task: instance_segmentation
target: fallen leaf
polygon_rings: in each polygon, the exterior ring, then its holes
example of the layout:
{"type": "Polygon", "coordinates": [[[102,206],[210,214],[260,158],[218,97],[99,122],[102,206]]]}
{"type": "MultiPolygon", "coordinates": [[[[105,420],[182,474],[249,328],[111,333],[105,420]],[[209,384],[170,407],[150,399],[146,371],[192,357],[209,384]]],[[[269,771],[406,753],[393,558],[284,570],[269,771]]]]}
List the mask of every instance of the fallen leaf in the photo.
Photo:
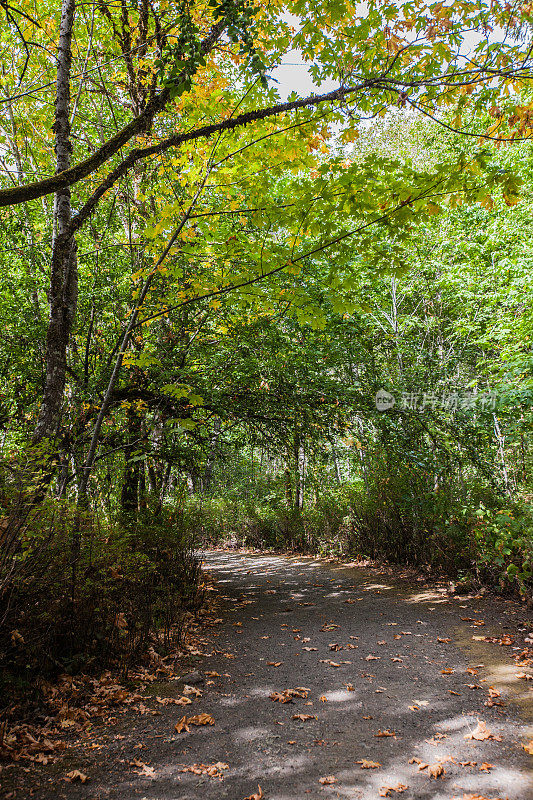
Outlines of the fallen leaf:
{"type": "Polygon", "coordinates": [[[329,775],[331,776],[326,776],[319,778],[319,783],[323,785],[331,785],[337,782],[337,778],[333,777],[335,776],[329,775]]]}
{"type": "Polygon", "coordinates": [[[135,758],[135,765],[141,768],[137,773],[139,776],[146,777],[155,777],[155,769],[140,761],[135,758]]]}
{"type": "Polygon", "coordinates": [[[213,717],[206,713],[199,714],[189,717],[183,716],[178,722],[175,727],[176,732],[180,733],[183,731],[189,732],[189,726],[192,725],[196,726],[207,725],[214,725],[215,721],[213,717]]]}
{"type": "Polygon", "coordinates": [[[430,777],[436,779],[443,776],[445,774],[445,770],[441,763],[437,762],[436,763],[429,765],[427,769],[430,777]]]}
{"type": "Polygon", "coordinates": [[[213,777],[222,778],[222,770],[226,770],[229,769],[229,765],[223,762],[217,762],[211,765],[203,764],[194,764],[191,766],[181,768],[178,772],[185,773],[189,772],[198,775],[206,775],[213,777]]]}
{"type": "Polygon", "coordinates": [[[379,738],[388,737],[392,737],[396,738],[396,733],[393,731],[387,729],[385,730],[378,730],[378,733],[374,734],[374,737],[379,738]]]}
{"type": "Polygon", "coordinates": [[[451,668],[447,668],[443,670],[441,670],[441,674],[445,675],[449,675],[454,673],[454,670],[451,668]]]}
{"type": "Polygon", "coordinates": [[[328,702],[328,700],[327,696],[323,695],[319,697],[320,702],[328,702]]]}
{"type": "Polygon", "coordinates": [[[313,715],[300,713],[292,716],[293,721],[294,720],[303,721],[307,721],[313,719],[317,719],[316,715],[313,715]]]}
{"type": "Polygon", "coordinates": [[[468,793],[469,794],[465,793],[463,796],[462,800],[503,800],[500,798],[488,798],[485,796],[478,794],[468,793]]]}
{"type": "Polygon", "coordinates": [[[391,792],[402,793],[409,787],[404,784],[399,783],[395,786],[386,786],[382,787],[379,791],[379,796],[384,797],[391,796],[391,792]]]}
{"type": "Polygon", "coordinates": [[[486,723],[478,719],[478,723],[475,729],[470,733],[464,736],[465,739],[476,740],[480,741],[487,740],[492,740],[501,741],[501,737],[496,736],[492,734],[490,730],[486,728],[486,723]]]}
{"type": "Polygon", "coordinates": [[[279,661],[277,662],[267,662],[268,667],[269,666],[278,667],[284,662],[279,661]]]}
{"type": "Polygon", "coordinates": [[[360,768],[363,769],[374,769],[378,768],[382,766],[380,762],[378,762],[371,760],[364,759],[362,760],[354,762],[360,764],[360,768]]]}
{"type": "Polygon", "coordinates": [[[282,692],[275,691],[270,694],[269,697],[272,701],[283,703],[283,704],[292,702],[294,698],[307,698],[309,689],[302,687],[297,687],[294,689],[286,689],[282,692]]]}
{"type": "Polygon", "coordinates": [[[261,787],[258,784],[258,791],[255,793],[244,798],[244,800],[262,800],[263,797],[264,799],[264,795],[261,787]]]}
{"type": "Polygon", "coordinates": [[[533,738],[528,744],[524,744],[523,747],[523,748],[528,754],[533,755],[533,738]]]}
{"type": "Polygon", "coordinates": [[[78,770],[72,770],[66,774],[65,779],[70,782],[74,782],[79,781],[82,783],[86,783],[89,779],[87,775],[78,770]]]}
{"type": "Polygon", "coordinates": [[[494,765],[486,762],[483,762],[479,768],[480,771],[485,772],[490,772],[490,769],[494,768],[494,765]]]}

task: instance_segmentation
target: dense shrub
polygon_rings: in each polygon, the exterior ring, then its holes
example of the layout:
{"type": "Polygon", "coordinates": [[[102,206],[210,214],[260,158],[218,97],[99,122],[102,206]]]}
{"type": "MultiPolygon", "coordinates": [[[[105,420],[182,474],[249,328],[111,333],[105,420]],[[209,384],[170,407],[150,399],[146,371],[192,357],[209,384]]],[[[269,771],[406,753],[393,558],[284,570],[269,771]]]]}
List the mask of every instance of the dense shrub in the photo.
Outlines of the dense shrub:
{"type": "Polygon", "coordinates": [[[526,595],[532,591],[533,519],[529,505],[516,503],[511,506],[500,495],[482,484],[470,480],[467,493],[454,483],[444,481],[430,486],[425,472],[411,469],[389,473],[377,469],[367,473],[365,482],[332,487],[303,510],[289,509],[277,496],[241,502],[217,498],[191,499],[187,518],[207,545],[220,544],[291,550],[328,555],[366,557],[419,567],[426,566],[449,575],[478,580],[526,595]]]}
{"type": "Polygon", "coordinates": [[[0,674],[14,689],[13,682],[28,682],[33,675],[96,669],[113,664],[125,667],[141,654],[157,635],[159,649],[180,638],[185,615],[199,603],[199,566],[189,533],[184,531],[183,518],[176,512],[164,512],[157,517],[147,512],[136,517],[126,517],[104,524],[88,514],[80,518],[75,510],[55,501],[53,512],[45,503],[19,525],[16,544],[8,553],[5,538],[0,551],[0,674]]]}

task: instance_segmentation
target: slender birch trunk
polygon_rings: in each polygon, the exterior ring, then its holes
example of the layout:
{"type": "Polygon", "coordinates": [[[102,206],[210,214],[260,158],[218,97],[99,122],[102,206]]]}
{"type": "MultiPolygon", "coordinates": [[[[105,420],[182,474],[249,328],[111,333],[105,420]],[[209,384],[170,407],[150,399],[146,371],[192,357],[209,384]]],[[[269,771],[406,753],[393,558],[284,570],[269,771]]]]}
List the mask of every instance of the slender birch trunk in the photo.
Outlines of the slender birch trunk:
{"type": "MultiPolygon", "coordinates": [[[[55,437],[59,428],[66,378],[67,352],[72,325],[76,314],[78,287],[76,243],[74,237],[65,237],[71,218],[71,193],[68,187],[57,192],[54,200],[53,223],[53,238],[50,283],[50,313],[46,341],[45,366],[45,382],[43,398],[33,438],[34,444],[55,437]]],[[[76,6],[74,0],[62,0],[57,69],[54,130],[55,135],[56,175],[70,167],[72,147],[70,136],[70,78],[72,58],[72,39],[76,6]]]]}

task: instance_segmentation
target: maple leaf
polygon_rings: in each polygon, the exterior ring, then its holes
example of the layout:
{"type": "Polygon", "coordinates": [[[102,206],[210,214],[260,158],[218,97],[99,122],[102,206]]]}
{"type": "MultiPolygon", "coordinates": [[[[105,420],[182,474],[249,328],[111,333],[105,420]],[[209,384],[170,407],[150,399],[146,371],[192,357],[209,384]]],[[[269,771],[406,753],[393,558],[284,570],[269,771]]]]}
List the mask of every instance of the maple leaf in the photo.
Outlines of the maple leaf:
{"type": "Polygon", "coordinates": [[[258,785],[258,791],[255,793],[244,798],[244,800],[261,800],[265,797],[264,796],[262,789],[260,785],[258,785]]]}
{"type": "Polygon", "coordinates": [[[206,775],[213,777],[222,778],[221,770],[229,769],[229,765],[223,762],[217,762],[211,765],[203,764],[193,764],[192,766],[184,767],[178,771],[184,773],[189,772],[198,775],[206,775]]]}
{"type": "Polygon", "coordinates": [[[480,741],[487,740],[492,740],[501,741],[501,737],[493,735],[489,729],[487,729],[485,721],[478,720],[478,723],[475,729],[470,733],[464,736],[465,739],[470,740],[476,740],[480,741]]]}
{"type": "Polygon", "coordinates": [[[200,714],[189,717],[183,716],[178,722],[175,727],[176,732],[180,733],[183,731],[189,732],[189,726],[192,725],[196,726],[207,725],[214,725],[215,721],[213,717],[205,712],[200,714]]]}
{"type": "Polygon", "coordinates": [[[393,731],[387,729],[385,730],[378,730],[378,732],[373,736],[377,738],[392,737],[396,738],[396,733],[393,731]]]}
{"type": "Polygon", "coordinates": [[[337,778],[332,775],[328,775],[330,776],[326,776],[319,778],[319,782],[323,785],[331,785],[337,782],[337,778]]]}
{"type": "Polygon", "coordinates": [[[293,721],[294,720],[303,721],[307,721],[313,719],[317,719],[316,715],[312,715],[308,714],[299,713],[292,716],[293,721]]]}
{"type": "Polygon", "coordinates": [[[406,784],[399,783],[395,786],[386,786],[382,787],[379,791],[379,796],[384,797],[391,796],[391,792],[402,793],[409,788],[406,784]]]}
{"type": "Polygon", "coordinates": [[[488,798],[485,796],[479,794],[473,793],[464,793],[463,796],[462,800],[503,800],[500,798],[488,798]]]}
{"type": "Polygon", "coordinates": [[[436,779],[443,776],[445,774],[445,770],[441,763],[437,762],[436,763],[428,765],[427,770],[430,777],[436,779]]]}
{"type": "MultiPolygon", "coordinates": [[[[189,695],[193,695],[197,698],[201,696],[202,694],[202,690],[194,686],[186,685],[185,685],[183,690],[183,694],[189,696],[189,695]]],[[[215,673],[216,676],[219,673],[215,673]]],[[[205,673],[208,674],[210,673],[205,673]]]]}
{"type": "Polygon", "coordinates": [[[89,779],[87,775],[78,770],[72,770],[66,774],[65,779],[70,782],[74,782],[79,781],[82,783],[86,783],[89,779]]]}
{"type": "Polygon", "coordinates": [[[362,760],[354,762],[360,764],[360,768],[363,769],[376,769],[382,766],[380,762],[378,762],[371,760],[364,759],[362,760]]]}
{"type": "Polygon", "coordinates": [[[136,758],[134,761],[134,765],[140,768],[137,774],[144,777],[155,777],[155,768],[151,767],[136,758]]]}
{"type": "Polygon", "coordinates": [[[179,698],[174,702],[178,705],[183,706],[193,703],[191,699],[185,696],[183,696],[179,698]]]}
{"type": "Polygon", "coordinates": [[[490,772],[491,769],[494,768],[494,765],[486,762],[483,762],[481,766],[479,767],[480,771],[486,772],[490,772]]]}
{"type": "Polygon", "coordinates": [[[189,728],[187,722],[187,717],[183,716],[178,722],[175,726],[175,729],[177,733],[181,733],[183,731],[189,732],[189,728]]]}

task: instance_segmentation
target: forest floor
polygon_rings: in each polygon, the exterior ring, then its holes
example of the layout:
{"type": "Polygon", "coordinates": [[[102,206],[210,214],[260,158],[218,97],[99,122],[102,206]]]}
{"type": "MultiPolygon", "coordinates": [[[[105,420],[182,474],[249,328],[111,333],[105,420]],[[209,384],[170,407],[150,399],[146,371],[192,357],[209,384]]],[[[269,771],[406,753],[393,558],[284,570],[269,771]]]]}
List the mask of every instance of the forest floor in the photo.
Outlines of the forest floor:
{"type": "Polygon", "coordinates": [[[450,594],[445,583],[433,583],[398,570],[376,569],[304,557],[213,551],[205,555],[205,564],[218,586],[217,615],[209,623],[203,648],[192,649],[181,667],[181,680],[155,680],[145,688],[141,712],[130,707],[105,726],[97,724],[70,745],[63,759],[49,765],[23,762],[4,770],[6,797],[81,800],[243,800],[247,798],[277,800],[396,797],[435,800],[499,798],[530,800],[533,796],[532,748],[533,722],[533,661],[531,617],[522,605],[487,594],[460,596],[450,594]],[[179,708],[185,682],[188,704],[179,708]],[[16,789],[15,771],[23,785],[16,789]]]}

